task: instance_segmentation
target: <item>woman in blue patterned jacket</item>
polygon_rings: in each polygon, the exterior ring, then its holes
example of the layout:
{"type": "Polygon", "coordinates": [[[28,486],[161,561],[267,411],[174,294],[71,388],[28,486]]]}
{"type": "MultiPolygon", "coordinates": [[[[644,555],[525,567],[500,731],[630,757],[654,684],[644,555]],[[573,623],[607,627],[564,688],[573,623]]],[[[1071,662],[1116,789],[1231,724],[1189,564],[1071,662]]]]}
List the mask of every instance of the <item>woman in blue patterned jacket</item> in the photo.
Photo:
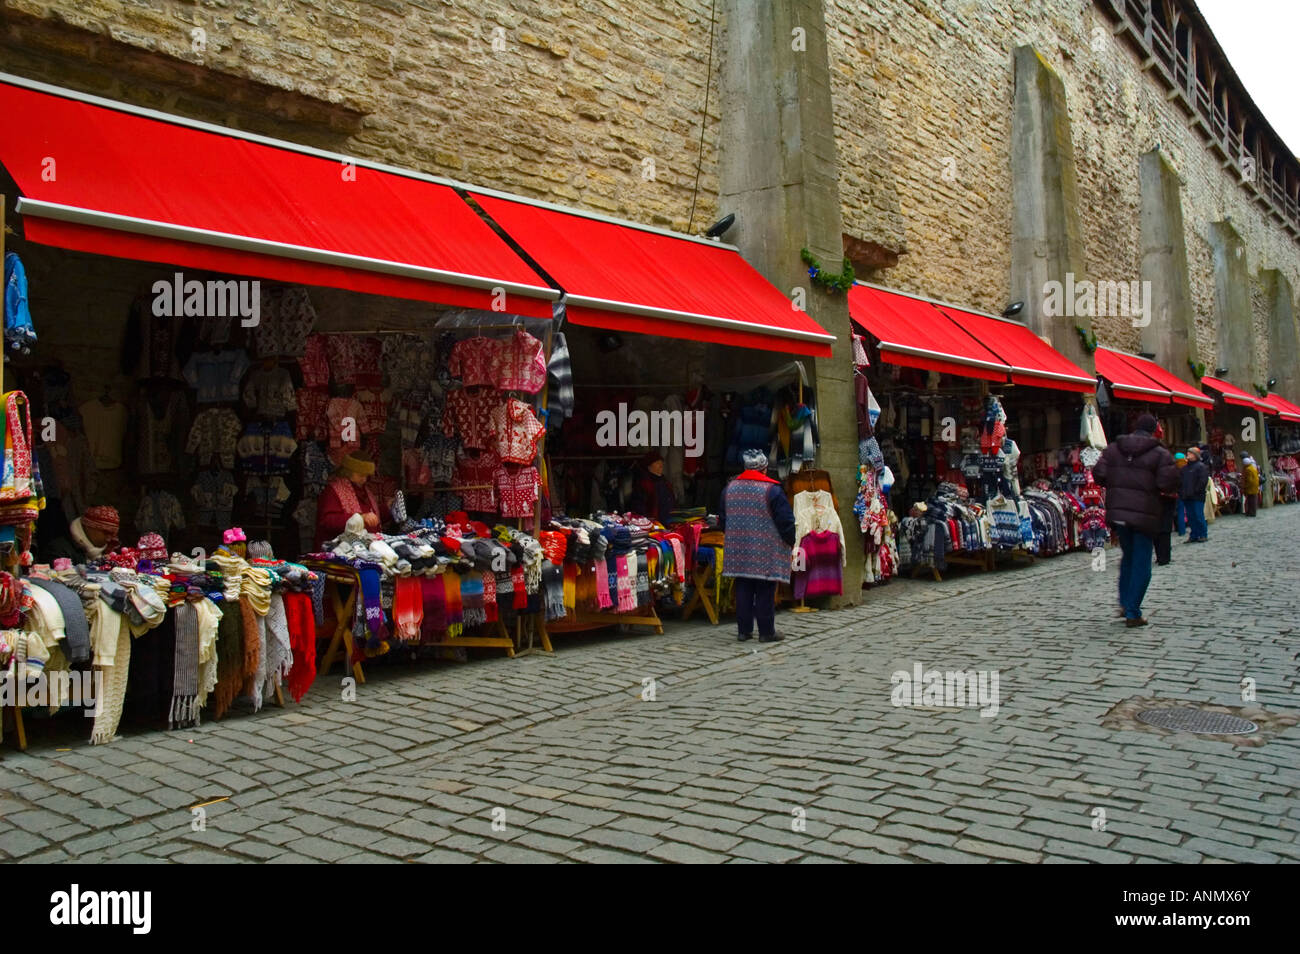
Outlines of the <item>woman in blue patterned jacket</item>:
{"type": "Polygon", "coordinates": [[[755,620],[761,642],[782,640],[775,632],[774,616],[776,584],[790,581],[792,549],[795,543],[795,520],[793,512],[778,482],[764,474],[769,462],[760,450],[747,450],[741,455],[745,470],[732,480],[723,495],[720,527],[726,531],[722,576],[733,577],[739,641],[752,639],[755,620]]]}

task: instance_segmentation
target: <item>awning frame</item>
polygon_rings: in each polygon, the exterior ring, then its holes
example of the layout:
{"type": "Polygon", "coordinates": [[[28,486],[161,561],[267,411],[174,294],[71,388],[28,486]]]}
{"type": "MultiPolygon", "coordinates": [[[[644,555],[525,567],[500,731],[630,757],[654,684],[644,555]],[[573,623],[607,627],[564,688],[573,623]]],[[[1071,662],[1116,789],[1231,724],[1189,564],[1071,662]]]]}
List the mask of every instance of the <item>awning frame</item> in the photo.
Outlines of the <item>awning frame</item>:
{"type": "Polygon", "coordinates": [[[565,299],[566,307],[587,307],[636,316],[655,318],[721,328],[770,337],[781,337],[830,344],[837,340],[835,336],[825,332],[819,333],[775,326],[751,324],[742,320],[711,315],[688,312],[580,295],[566,294],[565,299]]]}
{"type": "Polygon", "coordinates": [[[553,301],[559,299],[561,293],[556,289],[545,286],[526,285],[510,281],[287,243],[71,206],[20,196],[15,207],[19,214],[206,246],[225,248],[282,258],[488,290],[499,288],[527,297],[553,301]]]}

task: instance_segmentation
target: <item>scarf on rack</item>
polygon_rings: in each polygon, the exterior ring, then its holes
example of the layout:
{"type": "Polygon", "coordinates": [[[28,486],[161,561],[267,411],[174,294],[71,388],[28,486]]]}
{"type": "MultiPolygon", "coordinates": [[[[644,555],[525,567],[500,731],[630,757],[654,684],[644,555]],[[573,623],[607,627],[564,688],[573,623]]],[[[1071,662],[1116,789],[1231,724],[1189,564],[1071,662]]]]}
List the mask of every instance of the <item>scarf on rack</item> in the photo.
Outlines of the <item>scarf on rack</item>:
{"type": "Polygon", "coordinates": [[[173,666],[173,688],[168,717],[168,728],[180,728],[192,726],[197,723],[198,711],[196,706],[199,684],[199,626],[197,609],[190,603],[180,603],[174,610],[175,644],[173,666]]]}
{"type": "Polygon", "coordinates": [[[197,613],[199,634],[198,671],[198,687],[195,705],[195,725],[199,722],[200,712],[206,704],[209,695],[214,691],[217,681],[217,637],[221,613],[216,604],[207,598],[199,598],[193,604],[197,613]]]}
{"type": "Polygon", "coordinates": [[[443,575],[432,577],[421,577],[420,582],[423,605],[423,616],[421,628],[421,642],[435,642],[447,627],[446,612],[445,580],[443,575]]]}
{"type": "Polygon", "coordinates": [[[31,577],[28,582],[48,592],[58,605],[64,620],[65,637],[64,646],[70,663],[86,662],[90,657],[89,625],[84,607],[78,594],[60,581],[31,577]]]}
{"type": "Polygon", "coordinates": [[[517,611],[525,611],[528,606],[528,597],[525,570],[521,567],[516,567],[510,570],[514,595],[512,607],[517,611]]]}
{"type": "Polygon", "coordinates": [[[547,564],[542,569],[542,584],[545,600],[546,620],[562,619],[565,615],[564,596],[564,580],[562,567],[547,564]]]}
{"type": "Polygon", "coordinates": [[[452,637],[458,636],[462,633],[464,619],[462,608],[462,587],[460,575],[452,571],[448,571],[443,574],[446,598],[447,636],[452,637]]]}
{"type": "Polygon", "coordinates": [[[621,612],[631,612],[636,610],[635,586],[636,582],[635,557],[629,553],[615,557],[616,562],[617,610],[621,612]]]}
{"type": "Polygon", "coordinates": [[[365,639],[365,648],[370,650],[377,649],[387,637],[388,633],[381,601],[381,577],[379,567],[372,565],[364,564],[356,568],[361,590],[361,602],[364,607],[365,639]]]}
{"type": "Polygon", "coordinates": [[[213,695],[213,714],[215,719],[219,719],[228,711],[243,682],[243,630],[240,603],[228,602],[223,605],[218,627],[217,646],[217,681],[213,695]]]}
{"type": "Polygon", "coordinates": [[[424,612],[423,592],[420,578],[409,576],[397,578],[395,582],[393,613],[397,639],[404,642],[416,641],[420,638],[424,612]]]}
{"type": "Polygon", "coordinates": [[[272,593],[270,608],[265,619],[267,634],[265,663],[263,667],[265,674],[263,689],[263,695],[272,695],[281,685],[290,672],[293,662],[292,643],[288,625],[287,605],[283,593],[272,593]]]}
{"type": "Polygon", "coordinates": [[[288,671],[287,682],[290,693],[295,702],[299,703],[316,678],[316,630],[311,595],[303,592],[285,592],[284,605],[292,656],[292,661],[288,671]]]}
{"type": "Polygon", "coordinates": [[[497,583],[495,574],[490,570],[484,570],[481,574],[484,596],[484,606],[487,622],[499,622],[499,613],[496,592],[497,583]]]}
{"type": "Polygon", "coordinates": [[[92,729],[91,745],[108,743],[114,739],[120,722],[127,687],[131,650],[131,637],[124,616],[105,605],[99,605],[96,612],[102,618],[106,639],[111,641],[115,647],[111,656],[101,653],[101,658],[106,657],[112,661],[95,666],[104,673],[100,699],[96,699],[95,718],[92,729]]]}
{"type": "Polygon", "coordinates": [[[471,571],[461,576],[460,584],[463,620],[465,626],[478,626],[486,622],[486,615],[484,607],[484,597],[482,580],[477,571],[471,571]]]}
{"type": "Polygon", "coordinates": [[[635,552],[629,555],[629,569],[634,574],[636,593],[637,606],[650,602],[650,586],[647,560],[643,559],[639,561],[635,552]]]}
{"type": "Polygon", "coordinates": [[[594,563],[596,583],[596,596],[598,608],[603,610],[611,608],[613,604],[610,594],[610,585],[607,562],[603,559],[598,559],[594,563]]]}
{"type": "Polygon", "coordinates": [[[577,584],[579,572],[579,567],[572,562],[563,564],[563,603],[566,610],[571,611],[576,610],[577,598],[577,584]]]}

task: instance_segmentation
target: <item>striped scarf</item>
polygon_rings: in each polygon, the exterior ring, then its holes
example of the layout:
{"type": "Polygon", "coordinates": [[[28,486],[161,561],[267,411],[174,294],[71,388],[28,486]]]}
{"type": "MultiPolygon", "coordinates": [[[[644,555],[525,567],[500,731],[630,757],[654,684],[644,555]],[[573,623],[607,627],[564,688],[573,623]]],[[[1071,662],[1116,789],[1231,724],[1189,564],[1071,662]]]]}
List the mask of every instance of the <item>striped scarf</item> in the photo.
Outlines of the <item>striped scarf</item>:
{"type": "Polygon", "coordinates": [[[174,608],[175,645],[173,667],[173,692],[168,718],[168,728],[183,728],[196,725],[198,720],[197,698],[199,685],[199,627],[197,610],[189,602],[183,602],[174,608]]]}

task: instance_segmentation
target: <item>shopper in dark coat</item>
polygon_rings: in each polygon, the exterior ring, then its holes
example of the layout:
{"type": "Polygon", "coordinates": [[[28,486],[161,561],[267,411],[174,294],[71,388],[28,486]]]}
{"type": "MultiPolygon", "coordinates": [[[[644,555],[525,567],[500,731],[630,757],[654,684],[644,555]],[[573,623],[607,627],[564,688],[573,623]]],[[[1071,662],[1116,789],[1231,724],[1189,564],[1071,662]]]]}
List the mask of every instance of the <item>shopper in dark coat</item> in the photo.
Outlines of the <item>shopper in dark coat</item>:
{"type": "Polygon", "coordinates": [[[1128,627],[1147,625],[1141,613],[1141,605],[1150,581],[1154,538],[1160,527],[1163,511],[1160,492],[1174,490],[1180,476],[1171,454],[1153,435],[1158,423],[1151,414],[1143,414],[1138,418],[1134,432],[1120,437],[1106,448],[1093,470],[1095,479],[1106,486],[1106,516],[1122,548],[1119,584],[1120,602],[1128,627]]]}
{"type": "Polygon", "coordinates": [[[1208,527],[1205,516],[1206,494],[1210,474],[1209,469],[1202,459],[1202,450],[1194,446],[1187,451],[1187,464],[1182,468],[1180,476],[1180,494],[1187,517],[1189,532],[1187,543],[1205,542],[1208,537],[1208,527]]]}
{"type": "MultiPolygon", "coordinates": [[[[1172,561],[1172,535],[1175,528],[1177,505],[1179,501],[1179,494],[1177,484],[1174,489],[1161,491],[1161,519],[1154,538],[1154,547],[1157,565],[1162,566],[1169,565],[1172,561]]],[[[1158,422],[1153,437],[1163,442],[1165,436],[1162,427],[1158,422]]],[[[1175,456],[1175,467],[1179,465],[1175,456]]]]}
{"type": "Polygon", "coordinates": [[[635,480],[628,502],[629,511],[667,525],[670,520],[670,516],[676,505],[674,494],[664,475],[664,462],[662,456],[657,452],[652,451],[643,456],[637,468],[635,480]]]}

